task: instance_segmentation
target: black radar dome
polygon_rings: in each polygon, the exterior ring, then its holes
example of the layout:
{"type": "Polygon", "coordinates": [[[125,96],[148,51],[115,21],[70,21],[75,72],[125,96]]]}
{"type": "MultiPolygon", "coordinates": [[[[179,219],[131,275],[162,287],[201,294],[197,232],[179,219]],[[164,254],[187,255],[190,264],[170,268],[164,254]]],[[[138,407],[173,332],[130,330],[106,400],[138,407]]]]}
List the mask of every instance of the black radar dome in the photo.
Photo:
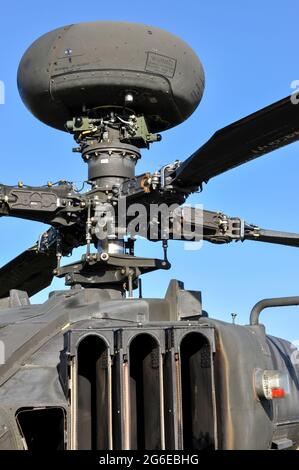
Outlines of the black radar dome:
{"type": "Polygon", "coordinates": [[[23,101],[33,115],[48,125],[64,131],[66,121],[75,117],[88,114],[88,110],[106,107],[124,107],[126,96],[133,100],[125,104],[136,113],[145,115],[150,132],[159,132],[180,124],[192,114],[201,100],[204,88],[204,73],[202,65],[193,50],[181,39],[163,30],[146,25],[116,22],[95,22],[75,24],[59,28],[44,35],[35,41],[24,54],[18,69],[18,88],[23,101]]]}

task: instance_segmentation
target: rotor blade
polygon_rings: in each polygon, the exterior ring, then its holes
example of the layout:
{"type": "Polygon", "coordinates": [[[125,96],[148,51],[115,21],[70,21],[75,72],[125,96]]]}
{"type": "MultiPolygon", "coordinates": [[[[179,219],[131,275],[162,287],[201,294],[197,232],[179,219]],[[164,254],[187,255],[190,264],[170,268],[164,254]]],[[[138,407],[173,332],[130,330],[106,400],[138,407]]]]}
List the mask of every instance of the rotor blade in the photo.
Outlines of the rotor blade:
{"type": "Polygon", "coordinates": [[[291,233],[278,231],[259,229],[258,232],[258,236],[250,234],[246,234],[246,229],[245,232],[245,240],[252,240],[264,242],[289,246],[295,247],[299,247],[299,234],[295,233],[291,233]]]}
{"type": "Polygon", "coordinates": [[[55,252],[45,253],[38,251],[38,244],[28,249],[0,269],[0,298],[7,297],[11,289],[17,289],[25,291],[28,293],[29,297],[47,287],[51,284],[53,277],[53,271],[57,264],[56,254],[55,252]]]}
{"type": "Polygon", "coordinates": [[[291,102],[291,95],[281,100],[250,115],[216,132],[208,141],[186,160],[182,164],[176,171],[176,175],[173,182],[179,186],[196,188],[211,178],[235,167],[293,142],[299,139],[299,107],[291,102]]]}
{"type": "Polygon", "coordinates": [[[218,244],[229,243],[233,241],[243,241],[248,240],[264,242],[289,246],[299,247],[299,234],[262,229],[255,225],[248,224],[242,219],[238,217],[230,217],[220,212],[215,212],[186,206],[176,210],[172,217],[172,225],[170,228],[170,239],[197,241],[201,239],[218,244]]]}
{"type": "Polygon", "coordinates": [[[70,230],[68,228],[58,231],[55,227],[50,227],[46,232],[42,233],[37,243],[4,266],[0,270],[0,298],[8,296],[11,289],[17,289],[26,291],[30,297],[50,285],[54,276],[53,270],[58,266],[58,258],[71,254],[73,248],[84,245],[85,239],[82,235],[80,229],[73,225],[70,230]]]}

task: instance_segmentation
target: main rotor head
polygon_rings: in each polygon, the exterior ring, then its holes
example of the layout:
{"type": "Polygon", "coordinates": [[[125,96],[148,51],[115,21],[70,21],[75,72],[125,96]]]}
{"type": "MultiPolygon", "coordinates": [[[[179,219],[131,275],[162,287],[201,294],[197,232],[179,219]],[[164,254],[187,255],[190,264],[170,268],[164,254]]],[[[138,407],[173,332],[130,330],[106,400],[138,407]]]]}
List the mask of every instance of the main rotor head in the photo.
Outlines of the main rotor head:
{"type": "Polygon", "coordinates": [[[0,297],[6,296],[11,289],[21,288],[32,295],[50,284],[53,275],[64,276],[69,286],[111,286],[117,290],[127,290],[131,296],[140,274],[170,267],[167,256],[167,239],[194,240],[203,239],[213,243],[252,240],[299,247],[299,235],[262,229],[237,217],[229,217],[222,213],[193,208],[189,212],[180,207],[191,193],[196,191],[211,179],[233,168],[299,140],[299,125],[297,100],[291,95],[219,130],[184,161],[178,160],[172,161],[153,173],[147,172],[135,177],[135,165],[140,157],[140,149],[161,138],[158,133],[180,124],[196,109],[202,97],[204,86],[203,68],[193,51],[180,39],[162,30],[139,24],[103,22],[72,25],[54,30],[37,40],[22,57],[18,73],[18,85],[23,101],[35,116],[50,126],[73,134],[80,153],[88,165],[91,190],[80,194],[73,184],[65,181],[40,187],[0,185],[0,215],[21,217],[51,225],[35,245],[0,270],[0,297]],[[134,257],[134,241],[136,235],[155,241],[162,241],[164,258],[160,260],[134,257]],[[60,265],[61,258],[70,254],[73,249],[86,244],[86,253],[81,261],[65,266],[60,265]],[[91,253],[91,243],[98,249],[97,253],[91,253]],[[136,206],[142,217],[134,217],[136,206]]]}

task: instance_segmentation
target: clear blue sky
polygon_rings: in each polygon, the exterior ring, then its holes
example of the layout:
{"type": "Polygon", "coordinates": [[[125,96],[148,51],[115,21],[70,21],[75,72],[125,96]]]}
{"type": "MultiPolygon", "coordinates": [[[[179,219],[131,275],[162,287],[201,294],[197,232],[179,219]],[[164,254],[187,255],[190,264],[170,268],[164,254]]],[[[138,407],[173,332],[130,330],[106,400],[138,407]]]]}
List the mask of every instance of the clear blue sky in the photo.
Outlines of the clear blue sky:
{"type": "MultiPolygon", "coordinates": [[[[134,0],[106,2],[91,0],[84,2],[73,0],[44,2],[31,0],[24,2],[12,0],[1,2],[0,59],[0,79],[6,84],[6,104],[0,106],[1,166],[1,183],[14,184],[21,180],[27,184],[38,185],[64,178],[75,181],[84,181],[87,170],[79,155],[71,153],[72,137],[47,127],[39,122],[26,110],[19,97],[16,84],[16,73],[19,61],[26,48],[40,35],[56,27],[75,22],[102,20],[121,20],[141,22],[166,29],[181,37],[191,45],[202,60],[206,75],[206,90],[201,104],[192,117],[179,127],[164,134],[163,142],[153,145],[151,152],[145,152],[137,172],[153,170],[174,159],[185,159],[217,129],[289,94],[291,80],[299,79],[298,54],[298,1],[275,2],[270,0],[243,2],[236,0],[185,0],[181,2],[165,0],[142,2],[134,0]]],[[[173,242],[168,253],[173,266],[171,271],[144,276],[144,295],[155,297],[164,296],[170,278],[184,280],[186,288],[202,290],[204,306],[211,316],[230,321],[230,313],[236,311],[238,323],[247,323],[250,310],[254,303],[263,297],[299,295],[299,249],[251,242],[218,246],[206,244],[199,252],[184,251],[180,242],[173,242]]],[[[192,203],[200,202],[206,208],[244,217],[247,221],[268,228],[299,232],[298,198],[299,144],[297,143],[272,153],[210,181],[203,193],[189,198],[192,203]]],[[[0,221],[1,265],[33,243],[44,229],[41,224],[3,217],[0,221]]],[[[263,321],[271,334],[280,335],[296,341],[299,337],[299,309],[291,308],[282,310],[269,310],[263,314],[263,321]]],[[[137,254],[161,256],[160,246],[146,242],[138,242],[137,254]]],[[[35,302],[45,299],[48,291],[35,297],[35,302]]],[[[61,281],[55,281],[51,288],[61,286],[61,281]]]]}

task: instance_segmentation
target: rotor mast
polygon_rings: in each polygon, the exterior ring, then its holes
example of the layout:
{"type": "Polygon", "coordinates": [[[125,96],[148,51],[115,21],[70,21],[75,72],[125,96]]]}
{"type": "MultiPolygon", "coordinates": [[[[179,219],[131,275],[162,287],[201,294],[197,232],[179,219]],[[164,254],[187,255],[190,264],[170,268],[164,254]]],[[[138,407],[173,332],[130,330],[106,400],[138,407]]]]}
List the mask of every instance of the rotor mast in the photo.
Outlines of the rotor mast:
{"type": "MultiPolygon", "coordinates": [[[[106,215],[106,220],[109,226],[109,217],[106,212],[109,204],[116,206],[116,202],[111,200],[118,195],[120,186],[127,180],[133,180],[135,176],[135,167],[137,162],[141,157],[140,148],[149,148],[150,144],[161,140],[160,134],[152,134],[149,130],[144,116],[139,116],[127,105],[134,106],[134,97],[130,93],[125,95],[123,107],[106,106],[85,111],[84,115],[76,117],[66,122],[66,129],[74,135],[74,139],[79,146],[72,151],[80,152],[84,161],[88,166],[88,180],[92,187],[92,192],[97,203],[94,208],[95,216],[93,222],[97,223],[97,214],[106,215]]],[[[107,228],[107,237],[99,239],[97,248],[99,252],[105,251],[109,254],[125,253],[124,235],[119,227],[115,226],[115,221],[110,220],[115,233],[111,233],[107,228]]]]}

